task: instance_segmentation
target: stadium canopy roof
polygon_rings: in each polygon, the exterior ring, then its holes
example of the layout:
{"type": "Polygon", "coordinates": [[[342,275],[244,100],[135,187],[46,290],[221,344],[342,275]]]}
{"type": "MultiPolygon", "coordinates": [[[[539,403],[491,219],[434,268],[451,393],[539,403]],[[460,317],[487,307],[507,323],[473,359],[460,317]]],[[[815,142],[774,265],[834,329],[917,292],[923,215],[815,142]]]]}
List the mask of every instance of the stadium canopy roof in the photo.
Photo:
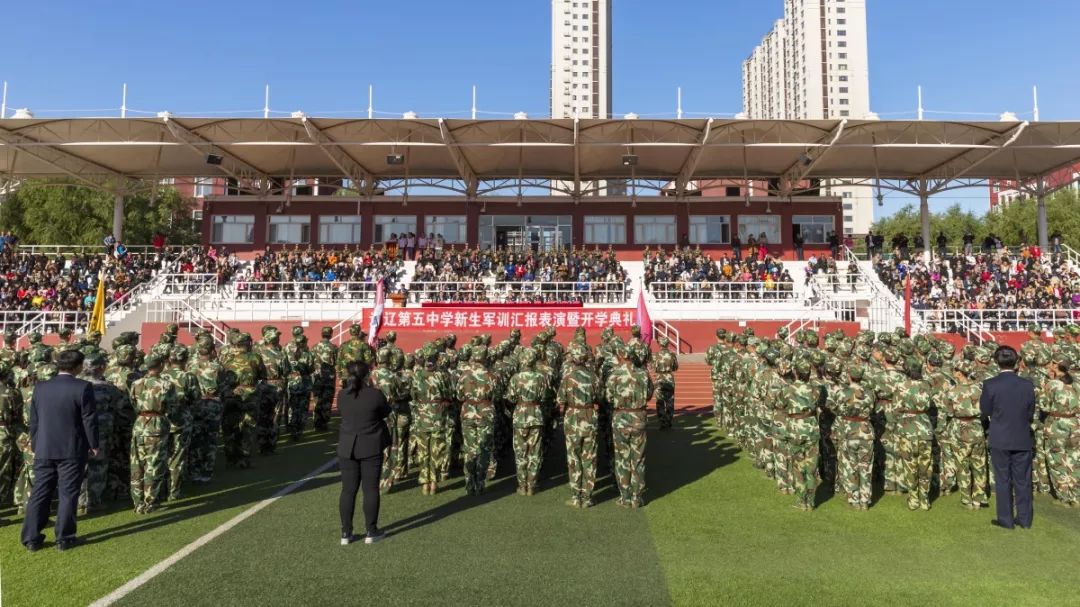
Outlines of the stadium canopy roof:
{"type": "Polygon", "coordinates": [[[184,118],[165,115],[149,118],[0,119],[0,177],[12,179],[68,176],[91,183],[183,177],[230,176],[245,179],[292,176],[346,178],[369,185],[387,179],[424,178],[460,180],[474,192],[481,181],[526,178],[572,182],[623,178],[670,180],[682,191],[691,180],[785,178],[790,182],[814,178],[954,181],[988,179],[1031,180],[1080,161],[1080,122],[967,122],[848,120],[840,121],[702,120],[522,120],[262,118],[184,118]],[[391,164],[387,155],[404,155],[403,164],[391,164]],[[207,155],[221,156],[221,164],[208,165],[207,155]]]}

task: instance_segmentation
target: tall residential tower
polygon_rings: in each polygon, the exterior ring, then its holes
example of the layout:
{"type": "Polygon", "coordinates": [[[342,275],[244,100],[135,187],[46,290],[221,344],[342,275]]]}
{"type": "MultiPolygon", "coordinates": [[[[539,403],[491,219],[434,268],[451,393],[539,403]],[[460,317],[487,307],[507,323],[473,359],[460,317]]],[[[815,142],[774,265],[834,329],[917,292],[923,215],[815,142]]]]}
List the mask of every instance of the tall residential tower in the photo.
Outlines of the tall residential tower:
{"type": "MultiPolygon", "coordinates": [[[[743,111],[750,119],[862,119],[870,117],[866,8],[866,0],[785,0],[784,18],[778,21],[743,65],[743,111]]],[[[830,194],[843,197],[844,234],[865,234],[873,221],[873,197],[870,188],[844,187],[833,182],[825,188],[830,194]]]]}
{"type": "Polygon", "coordinates": [[[550,101],[552,118],[610,118],[611,111],[611,0],[552,0],[552,56],[550,101]]]}

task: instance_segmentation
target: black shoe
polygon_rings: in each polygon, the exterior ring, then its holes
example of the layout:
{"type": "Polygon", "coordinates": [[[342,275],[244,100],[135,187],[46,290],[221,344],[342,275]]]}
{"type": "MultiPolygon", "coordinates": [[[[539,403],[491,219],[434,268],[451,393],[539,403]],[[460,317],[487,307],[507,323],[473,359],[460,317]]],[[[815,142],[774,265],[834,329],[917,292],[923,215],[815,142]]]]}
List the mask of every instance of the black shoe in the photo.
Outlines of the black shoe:
{"type": "Polygon", "coordinates": [[[1025,530],[1029,530],[1031,529],[1031,525],[1025,525],[1019,524],[1021,525],[1016,525],[1020,528],[1025,530]]]}
{"type": "Polygon", "coordinates": [[[39,541],[37,542],[31,542],[26,545],[26,549],[30,552],[37,552],[43,548],[43,543],[39,541]]]}
{"type": "Polygon", "coordinates": [[[357,536],[350,532],[341,534],[340,545],[345,546],[349,545],[359,539],[357,536]]]}
{"type": "Polygon", "coordinates": [[[373,544],[385,539],[386,535],[385,532],[379,531],[375,531],[375,532],[367,534],[364,540],[364,544],[373,544]]]}
{"type": "Polygon", "coordinates": [[[84,543],[84,539],[76,537],[66,540],[57,542],[56,547],[58,551],[65,551],[76,547],[84,543]]]}
{"type": "Polygon", "coordinates": [[[1007,526],[1002,523],[998,520],[994,518],[991,522],[992,525],[995,526],[1010,530],[1013,529],[1013,526],[1007,526]]]}

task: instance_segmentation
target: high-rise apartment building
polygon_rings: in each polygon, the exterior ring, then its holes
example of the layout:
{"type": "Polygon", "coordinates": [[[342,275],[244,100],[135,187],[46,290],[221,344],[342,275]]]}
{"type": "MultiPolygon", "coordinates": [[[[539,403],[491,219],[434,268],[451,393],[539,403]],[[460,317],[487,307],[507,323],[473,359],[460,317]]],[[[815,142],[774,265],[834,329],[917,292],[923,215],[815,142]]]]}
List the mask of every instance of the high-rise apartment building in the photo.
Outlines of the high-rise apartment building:
{"type": "Polygon", "coordinates": [[[552,0],[552,55],[550,101],[552,118],[609,118],[611,113],[611,0],[552,0]]]}
{"type": "MultiPolygon", "coordinates": [[[[743,65],[743,111],[749,119],[864,119],[870,117],[868,56],[865,0],[785,0],[784,18],[778,21],[743,65]]],[[[826,185],[825,192],[843,198],[844,234],[865,234],[873,221],[873,196],[870,188],[849,187],[833,182],[826,185]]]]}

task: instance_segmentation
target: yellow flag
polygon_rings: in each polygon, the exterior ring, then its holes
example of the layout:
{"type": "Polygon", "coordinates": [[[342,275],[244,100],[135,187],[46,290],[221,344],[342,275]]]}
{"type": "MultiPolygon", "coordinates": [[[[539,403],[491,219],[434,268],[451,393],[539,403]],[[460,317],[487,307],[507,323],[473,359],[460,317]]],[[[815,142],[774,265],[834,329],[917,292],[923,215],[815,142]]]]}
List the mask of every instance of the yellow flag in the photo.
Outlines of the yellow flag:
{"type": "Polygon", "coordinates": [[[97,331],[101,335],[105,335],[105,292],[104,285],[105,281],[103,276],[99,275],[99,280],[95,298],[94,308],[90,317],[89,324],[87,332],[97,331]]]}

